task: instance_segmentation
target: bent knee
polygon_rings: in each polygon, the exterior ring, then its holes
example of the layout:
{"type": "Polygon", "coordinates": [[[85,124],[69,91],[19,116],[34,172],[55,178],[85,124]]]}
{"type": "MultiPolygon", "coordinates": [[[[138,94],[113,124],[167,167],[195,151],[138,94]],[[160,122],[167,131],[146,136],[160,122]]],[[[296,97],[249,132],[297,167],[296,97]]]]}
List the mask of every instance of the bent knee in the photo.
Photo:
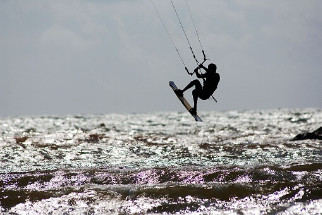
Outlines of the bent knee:
{"type": "Polygon", "coordinates": [[[202,86],[199,80],[197,79],[193,80],[192,82],[195,86],[200,87],[202,86]]]}
{"type": "Polygon", "coordinates": [[[200,84],[200,81],[197,79],[196,79],[191,82],[195,84],[200,84]]]}
{"type": "Polygon", "coordinates": [[[197,80],[192,81],[192,82],[195,86],[196,90],[201,91],[202,90],[202,86],[199,80],[195,79],[197,80]]]}
{"type": "Polygon", "coordinates": [[[192,91],[192,93],[193,97],[197,97],[201,98],[202,92],[198,89],[196,89],[192,91]]]}

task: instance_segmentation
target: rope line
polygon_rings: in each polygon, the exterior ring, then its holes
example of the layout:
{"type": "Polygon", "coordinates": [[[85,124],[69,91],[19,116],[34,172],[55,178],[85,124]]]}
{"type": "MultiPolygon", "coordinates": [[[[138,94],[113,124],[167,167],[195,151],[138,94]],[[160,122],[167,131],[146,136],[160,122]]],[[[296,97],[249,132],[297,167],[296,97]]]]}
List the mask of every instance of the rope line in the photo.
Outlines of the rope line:
{"type": "Polygon", "coordinates": [[[203,54],[204,60],[206,60],[206,56],[201,42],[197,28],[195,22],[193,18],[192,13],[190,9],[190,7],[187,0],[185,0],[190,16],[192,22],[195,30],[195,32],[197,36],[200,46],[201,49],[203,54]]]}
{"type": "Polygon", "coordinates": [[[193,50],[190,42],[187,35],[185,30],[184,28],[181,20],[174,4],[172,0],[171,0],[172,6],[176,14],[178,20],[180,24],[185,36],[191,51],[193,56],[195,60],[197,65],[199,65],[199,61],[197,59],[193,50]]]}
{"type": "Polygon", "coordinates": [[[154,1],[152,0],[151,0],[152,6],[153,4],[154,9],[158,16],[168,36],[178,55],[185,68],[187,68],[181,55],[171,36],[161,16],[155,5],[154,1]]]}

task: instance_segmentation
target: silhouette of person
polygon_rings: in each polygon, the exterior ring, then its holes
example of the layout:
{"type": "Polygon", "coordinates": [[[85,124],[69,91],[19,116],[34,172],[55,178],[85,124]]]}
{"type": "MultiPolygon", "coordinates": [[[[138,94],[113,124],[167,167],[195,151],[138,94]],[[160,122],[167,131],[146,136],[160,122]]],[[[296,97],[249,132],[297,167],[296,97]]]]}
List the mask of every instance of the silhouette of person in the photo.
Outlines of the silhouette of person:
{"type": "Polygon", "coordinates": [[[194,86],[195,86],[195,88],[192,92],[194,103],[194,107],[189,111],[193,114],[197,114],[197,104],[198,98],[202,99],[203,100],[207,100],[214,92],[217,88],[218,84],[220,80],[220,75],[216,72],[217,68],[217,65],[210,63],[207,68],[201,64],[193,71],[196,73],[197,78],[202,78],[203,80],[203,87],[198,79],[196,79],[192,81],[183,89],[179,89],[176,91],[177,95],[182,96],[184,92],[194,86]],[[206,71],[203,75],[199,73],[199,68],[201,68],[205,70],[206,71]]]}

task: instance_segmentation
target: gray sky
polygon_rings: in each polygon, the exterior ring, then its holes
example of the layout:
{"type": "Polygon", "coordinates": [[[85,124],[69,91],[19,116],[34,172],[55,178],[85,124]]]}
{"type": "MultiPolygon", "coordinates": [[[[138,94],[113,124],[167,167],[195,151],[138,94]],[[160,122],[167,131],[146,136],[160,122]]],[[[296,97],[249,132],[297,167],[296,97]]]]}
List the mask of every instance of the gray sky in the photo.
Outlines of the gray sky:
{"type": "MultiPolygon", "coordinates": [[[[175,111],[185,111],[167,84],[169,80],[173,80],[181,88],[196,77],[187,75],[181,62],[154,10],[150,0],[75,0],[71,1],[61,0],[50,1],[36,0],[0,0],[0,116],[58,114],[107,113],[175,111]]],[[[268,1],[246,0],[188,0],[204,48],[208,57],[217,64],[221,79],[218,90],[214,94],[219,103],[210,100],[199,102],[199,111],[283,108],[322,107],[322,12],[322,0],[274,0],[268,1]]],[[[186,64],[192,69],[196,65],[193,59],[183,33],[176,18],[169,0],[155,0],[156,5],[166,25],[186,64]]],[[[200,47],[184,0],[174,0],[194,50],[198,57],[202,60],[200,47]]],[[[187,91],[186,98],[191,102],[191,91],[187,91]]]]}

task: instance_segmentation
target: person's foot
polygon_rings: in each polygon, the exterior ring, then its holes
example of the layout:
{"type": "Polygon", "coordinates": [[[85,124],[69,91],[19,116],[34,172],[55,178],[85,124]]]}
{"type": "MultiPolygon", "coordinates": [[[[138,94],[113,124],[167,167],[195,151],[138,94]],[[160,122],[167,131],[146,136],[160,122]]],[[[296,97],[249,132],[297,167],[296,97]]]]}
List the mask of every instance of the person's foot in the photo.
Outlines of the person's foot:
{"type": "Polygon", "coordinates": [[[192,108],[188,111],[193,115],[197,115],[197,113],[196,108],[192,108]]]}
{"type": "Polygon", "coordinates": [[[179,97],[183,97],[183,90],[179,89],[178,88],[175,92],[179,97]]]}

